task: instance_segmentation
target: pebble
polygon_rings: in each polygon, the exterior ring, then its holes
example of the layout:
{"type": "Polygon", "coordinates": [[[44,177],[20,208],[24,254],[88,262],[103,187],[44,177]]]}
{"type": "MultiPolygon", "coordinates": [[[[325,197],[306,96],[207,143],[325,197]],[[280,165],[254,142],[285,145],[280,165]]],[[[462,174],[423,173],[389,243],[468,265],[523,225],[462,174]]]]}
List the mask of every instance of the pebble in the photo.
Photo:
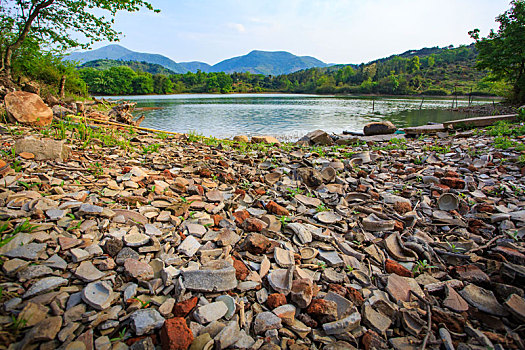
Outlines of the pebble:
{"type": "Polygon", "coordinates": [[[226,315],[228,311],[228,307],[223,301],[218,301],[199,307],[194,311],[193,316],[198,323],[202,324],[206,324],[219,319],[226,315]]]}
{"type": "Polygon", "coordinates": [[[150,333],[154,330],[162,327],[165,321],[165,320],[156,309],[141,309],[134,312],[130,315],[131,326],[135,333],[139,336],[150,333]]]}

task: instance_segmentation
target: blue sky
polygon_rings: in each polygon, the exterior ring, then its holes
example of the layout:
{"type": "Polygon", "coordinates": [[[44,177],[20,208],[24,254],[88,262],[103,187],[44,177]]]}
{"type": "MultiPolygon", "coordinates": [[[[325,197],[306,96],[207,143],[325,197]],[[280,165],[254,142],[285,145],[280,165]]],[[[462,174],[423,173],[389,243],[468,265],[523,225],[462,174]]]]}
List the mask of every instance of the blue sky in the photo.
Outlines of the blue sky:
{"type": "MultiPolygon", "coordinates": [[[[495,17],[509,8],[509,0],[258,0],[149,0],[153,5],[162,11],[158,14],[143,10],[137,13],[118,13],[114,27],[124,34],[120,44],[134,51],[164,54],[177,62],[186,61],[201,61],[214,64],[224,59],[248,53],[252,50],[287,51],[297,55],[310,55],[329,63],[359,63],[422,47],[468,44],[472,42],[466,32],[478,27],[485,36],[491,28],[497,28],[495,17]]],[[[103,46],[108,42],[96,43],[95,48],[103,46]]]]}

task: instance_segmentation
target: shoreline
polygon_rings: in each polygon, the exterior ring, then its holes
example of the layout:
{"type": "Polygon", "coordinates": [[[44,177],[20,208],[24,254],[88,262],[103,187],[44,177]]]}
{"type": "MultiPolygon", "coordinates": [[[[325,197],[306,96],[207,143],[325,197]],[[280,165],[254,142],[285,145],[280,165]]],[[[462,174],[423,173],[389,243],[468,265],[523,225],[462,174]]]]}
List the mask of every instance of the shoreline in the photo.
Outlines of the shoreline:
{"type": "MultiPolygon", "coordinates": [[[[131,97],[154,96],[165,96],[196,95],[232,96],[239,95],[289,95],[308,96],[331,97],[340,97],[369,98],[371,99],[376,98],[402,98],[419,99],[423,98],[434,99],[453,99],[457,98],[462,99],[469,99],[469,95],[449,95],[445,96],[439,95],[390,95],[368,94],[320,94],[304,93],[282,92],[254,92],[212,93],[196,93],[187,92],[183,93],[161,94],[128,95],[90,95],[99,98],[101,97],[106,98],[131,97]]],[[[471,95],[471,97],[479,98],[479,100],[496,101],[503,101],[504,98],[499,96],[485,96],[471,95]]]]}
{"type": "MultiPolygon", "coordinates": [[[[516,304],[525,303],[522,295],[525,278],[524,238],[525,164],[524,132],[519,124],[406,140],[302,147],[286,143],[275,145],[220,140],[191,134],[167,135],[98,128],[92,134],[80,133],[80,126],[57,124],[47,130],[1,124],[9,133],[0,135],[5,166],[0,168],[1,219],[9,221],[0,245],[4,273],[2,303],[9,306],[5,314],[40,315],[23,330],[6,334],[6,340],[19,345],[49,342],[67,347],[68,342],[126,344],[151,341],[153,335],[163,343],[176,342],[186,349],[195,338],[252,349],[262,348],[269,335],[276,343],[291,342],[299,349],[327,346],[361,347],[373,343],[400,349],[420,343],[427,334],[437,342],[448,328],[454,342],[474,342],[477,338],[466,327],[488,334],[492,343],[513,347],[516,338],[506,337],[506,329],[483,323],[488,314],[500,313],[511,330],[522,324],[516,304]],[[422,321],[417,338],[412,323],[396,323],[408,314],[422,321]],[[47,144],[44,148],[20,144],[29,134],[47,144]],[[424,329],[427,316],[436,324],[444,321],[448,327],[424,329]],[[479,302],[479,296],[491,294],[490,300],[479,302]],[[210,334],[211,324],[219,330],[210,334]],[[53,143],[42,138],[58,138],[53,143]]],[[[515,335],[523,337],[525,331],[517,329],[515,335]]]]}

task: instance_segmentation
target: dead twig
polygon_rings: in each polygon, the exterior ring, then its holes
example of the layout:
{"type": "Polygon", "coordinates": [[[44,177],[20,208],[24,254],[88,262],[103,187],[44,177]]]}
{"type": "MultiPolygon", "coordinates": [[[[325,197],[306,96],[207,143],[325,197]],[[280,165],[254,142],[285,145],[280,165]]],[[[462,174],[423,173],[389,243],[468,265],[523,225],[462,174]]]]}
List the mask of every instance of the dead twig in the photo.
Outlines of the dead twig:
{"type": "Polygon", "coordinates": [[[432,319],[431,306],[429,302],[425,299],[416,293],[412,290],[410,290],[410,294],[414,295],[417,299],[426,305],[427,311],[427,332],[423,340],[423,342],[421,346],[421,350],[425,350],[425,349],[427,345],[428,341],[431,331],[432,323],[432,319]]]}

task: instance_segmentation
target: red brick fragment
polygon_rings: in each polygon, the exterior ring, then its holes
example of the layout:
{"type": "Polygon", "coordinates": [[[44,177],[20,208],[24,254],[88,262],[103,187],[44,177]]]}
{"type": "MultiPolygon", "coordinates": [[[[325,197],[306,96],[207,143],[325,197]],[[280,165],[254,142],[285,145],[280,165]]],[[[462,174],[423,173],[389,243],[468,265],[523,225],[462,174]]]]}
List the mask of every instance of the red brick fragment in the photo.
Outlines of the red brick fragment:
{"type": "Polygon", "coordinates": [[[190,313],[193,308],[195,308],[198,302],[198,297],[194,297],[192,298],[175,304],[172,310],[173,315],[177,317],[185,317],[190,313]]]}
{"type": "Polygon", "coordinates": [[[194,339],[192,331],[188,327],[184,318],[180,317],[176,317],[171,319],[166,320],[161,330],[160,335],[163,350],[185,350],[189,348],[194,339]]]}

